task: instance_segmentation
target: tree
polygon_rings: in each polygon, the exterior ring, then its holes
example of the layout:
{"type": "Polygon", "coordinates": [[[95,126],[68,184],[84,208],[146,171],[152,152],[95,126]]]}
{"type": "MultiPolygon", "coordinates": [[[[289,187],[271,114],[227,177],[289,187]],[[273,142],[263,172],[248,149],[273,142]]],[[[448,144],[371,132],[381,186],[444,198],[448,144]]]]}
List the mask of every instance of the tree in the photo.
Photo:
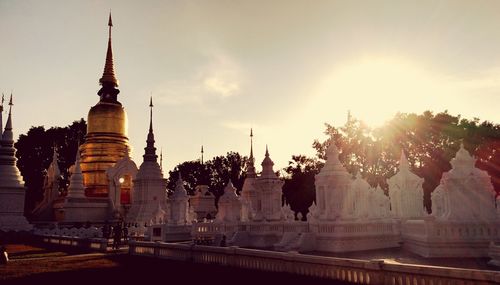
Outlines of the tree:
{"type": "Polygon", "coordinates": [[[455,155],[462,142],[467,150],[477,158],[476,166],[481,169],[486,170],[492,178],[492,182],[497,193],[500,193],[500,170],[498,166],[500,162],[500,125],[485,121],[481,123],[477,118],[472,120],[462,119],[460,115],[456,116],[451,115],[446,111],[435,115],[429,110],[420,115],[399,113],[382,127],[371,129],[358,120],[352,118],[340,129],[327,124],[325,133],[330,138],[322,142],[315,140],[312,146],[317,150],[317,159],[324,160],[327,145],[331,141],[335,142],[340,152],[339,158],[349,172],[353,174],[359,170],[372,187],[380,186],[387,192],[387,179],[397,172],[398,161],[402,151],[404,151],[410,163],[411,169],[418,175],[423,178],[424,200],[425,206],[430,210],[430,194],[439,184],[443,173],[451,169],[450,161],[455,155]]]}
{"type": "Polygon", "coordinates": [[[289,161],[289,165],[284,170],[289,176],[285,178],[285,182],[283,188],[283,195],[287,204],[289,204],[292,210],[297,213],[300,212],[304,218],[305,217],[309,208],[315,200],[315,191],[314,180],[316,173],[317,175],[324,164],[315,158],[309,158],[303,155],[293,155],[291,161],[289,161]]]}
{"type": "Polygon", "coordinates": [[[168,189],[173,190],[178,177],[179,172],[180,172],[184,181],[186,189],[191,196],[195,193],[195,187],[198,185],[204,184],[209,186],[209,191],[213,193],[217,199],[223,194],[224,188],[230,179],[234,185],[240,192],[246,175],[243,170],[248,158],[236,152],[229,152],[224,156],[217,156],[203,164],[198,160],[184,162],[176,166],[173,170],[169,172],[168,189]]]}
{"type": "Polygon", "coordinates": [[[37,201],[40,201],[43,197],[43,192],[42,188],[45,171],[48,167],[52,159],[53,149],[55,146],[59,155],[59,165],[63,178],[63,183],[67,186],[69,179],[68,169],[75,161],[75,155],[77,150],[78,144],[82,142],[86,133],[86,122],[82,119],[79,121],[75,121],[70,125],[66,127],[53,127],[47,130],[43,126],[31,127],[26,134],[21,134],[18,140],[15,144],[16,149],[17,165],[24,179],[26,188],[25,213],[28,218],[37,201]]]}

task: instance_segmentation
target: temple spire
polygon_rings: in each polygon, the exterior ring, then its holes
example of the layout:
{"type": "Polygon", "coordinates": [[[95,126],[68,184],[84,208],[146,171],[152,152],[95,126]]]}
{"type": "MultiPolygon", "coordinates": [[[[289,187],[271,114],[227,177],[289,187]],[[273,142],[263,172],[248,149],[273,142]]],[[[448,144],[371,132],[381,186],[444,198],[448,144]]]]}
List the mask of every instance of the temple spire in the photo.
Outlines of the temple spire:
{"type": "Polygon", "coordinates": [[[247,177],[250,178],[256,178],[257,175],[256,174],[254,163],[255,162],[253,154],[253,130],[251,127],[250,134],[250,144],[251,142],[250,155],[247,164],[247,177]]]}
{"type": "Polygon", "coordinates": [[[2,140],[11,142],[12,141],[13,142],[12,122],[11,114],[13,103],[13,97],[11,92],[9,103],[9,111],[7,120],[4,131],[2,135],[2,140]]]}
{"type": "Polygon", "coordinates": [[[115,74],[113,57],[112,44],[112,40],[111,33],[113,25],[112,22],[111,13],[110,11],[108,22],[108,44],[104,69],[102,77],[99,80],[99,82],[102,87],[97,94],[101,97],[101,101],[105,101],[116,102],[119,90],[115,88],[119,86],[119,82],[115,74]]]}
{"type": "Polygon", "coordinates": [[[4,95],[2,92],[2,97],[0,103],[0,141],[2,137],[3,127],[3,119],[2,121],[3,115],[3,111],[4,99],[4,95]]]}
{"type": "Polygon", "coordinates": [[[152,161],[156,162],[158,157],[156,154],[155,142],[153,130],[152,117],[153,112],[152,114],[153,107],[152,98],[151,96],[149,105],[150,109],[150,122],[149,131],[147,137],[147,145],[145,148],[145,154],[143,155],[144,161],[152,161]]]}
{"type": "Polygon", "coordinates": [[[161,147],[160,154],[160,170],[163,174],[163,166],[162,168],[163,160],[162,149],[161,147]]]}
{"type": "Polygon", "coordinates": [[[202,144],[201,147],[201,164],[204,164],[204,148],[202,144]]]}
{"type": "Polygon", "coordinates": [[[152,118],[153,114],[152,111],[153,109],[152,96],[150,98],[150,106],[149,104],[150,110],[150,121],[149,132],[152,133],[153,133],[152,118]]]}
{"type": "Polygon", "coordinates": [[[253,159],[253,130],[251,127],[250,134],[251,147],[250,152],[250,159],[253,159]]]}

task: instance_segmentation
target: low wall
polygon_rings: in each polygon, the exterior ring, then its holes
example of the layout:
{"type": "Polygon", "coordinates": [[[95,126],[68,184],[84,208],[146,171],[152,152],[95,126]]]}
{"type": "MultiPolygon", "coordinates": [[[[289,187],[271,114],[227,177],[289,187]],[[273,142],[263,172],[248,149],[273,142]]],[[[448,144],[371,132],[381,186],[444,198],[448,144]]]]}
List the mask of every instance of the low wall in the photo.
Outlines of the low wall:
{"type": "Polygon", "coordinates": [[[57,245],[71,247],[76,247],[80,249],[86,249],[88,250],[105,252],[108,250],[108,240],[101,238],[90,238],[92,239],[86,238],[75,237],[63,236],[53,236],[47,235],[49,236],[39,236],[42,242],[53,245],[57,245]]]}
{"type": "Polygon", "coordinates": [[[381,260],[361,260],[305,255],[292,252],[288,253],[230,247],[216,247],[182,244],[143,242],[137,242],[131,241],[128,246],[130,255],[148,256],[172,260],[228,266],[254,270],[295,274],[313,277],[351,282],[357,284],[404,285],[438,284],[463,285],[487,285],[500,283],[500,272],[429,266],[385,263],[381,260]]]}

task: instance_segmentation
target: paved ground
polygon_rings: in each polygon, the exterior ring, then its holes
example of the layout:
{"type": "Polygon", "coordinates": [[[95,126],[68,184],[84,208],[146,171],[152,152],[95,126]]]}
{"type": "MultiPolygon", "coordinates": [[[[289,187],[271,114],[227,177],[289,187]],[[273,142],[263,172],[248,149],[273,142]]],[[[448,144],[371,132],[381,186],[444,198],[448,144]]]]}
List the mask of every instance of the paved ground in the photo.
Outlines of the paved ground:
{"type": "Polygon", "coordinates": [[[131,284],[147,285],[152,284],[200,284],[204,285],[217,284],[231,284],[235,285],[248,284],[256,285],[263,284],[268,284],[272,281],[276,284],[345,284],[340,282],[307,278],[288,274],[269,273],[238,269],[212,265],[204,265],[181,262],[175,262],[145,257],[130,256],[121,250],[111,253],[96,253],[70,252],[18,244],[11,245],[7,246],[13,260],[6,265],[0,265],[0,284],[4,285],[13,284],[63,284],[67,285],[80,284],[92,285],[112,282],[112,285],[131,284]]]}

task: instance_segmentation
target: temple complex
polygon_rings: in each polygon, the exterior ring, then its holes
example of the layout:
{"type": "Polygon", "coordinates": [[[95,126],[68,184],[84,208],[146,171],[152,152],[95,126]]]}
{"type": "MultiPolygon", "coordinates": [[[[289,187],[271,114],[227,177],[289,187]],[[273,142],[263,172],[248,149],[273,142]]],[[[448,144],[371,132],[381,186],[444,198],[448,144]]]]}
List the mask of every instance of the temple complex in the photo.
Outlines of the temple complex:
{"type": "MultiPolygon", "coordinates": [[[[75,163],[70,169],[70,182],[66,196],[61,189],[61,169],[56,145],[43,182],[44,197],[33,211],[34,223],[41,227],[69,227],[85,223],[97,225],[121,222],[138,225],[135,234],[154,241],[187,241],[215,243],[221,240],[233,246],[300,252],[314,251],[335,253],[394,248],[402,248],[425,257],[485,257],[495,248],[496,256],[500,256],[500,197],[496,198],[490,176],[475,166],[476,161],[462,145],[451,162],[452,169],[443,175],[439,185],[432,194],[432,213],[428,215],[423,205],[423,179],[413,172],[405,153],[401,152],[397,173],[388,179],[388,196],[380,186],[373,187],[365,179],[368,174],[360,172],[353,176],[339,160],[339,150],[332,139],[328,145],[325,164],[314,178],[315,199],[306,216],[294,212],[289,205],[284,205],[282,197],[284,181],[276,174],[267,144],[259,175],[256,170],[253,149],[253,129],[250,130],[250,151],[246,166],[246,176],[240,195],[230,179],[216,204],[216,198],[209,190],[210,181],[202,181],[195,187],[195,196],[188,195],[180,173],[171,195],[167,195],[167,182],[157,156],[153,123],[153,98],[149,100],[149,128],[142,162],[139,167],[131,158],[127,134],[127,118],[124,108],[118,100],[118,81],[115,74],[111,37],[112,22],[110,14],[108,22],[109,33],[105,67],[100,81],[99,101],[88,113],[88,125],[85,140],[75,153],[75,163]]],[[[12,129],[12,100],[11,96],[7,122],[4,129],[2,123],[3,99],[0,108],[0,231],[29,230],[30,226],[23,215],[25,190],[23,180],[17,167],[12,129]]],[[[60,230],[61,234],[73,234],[68,231],[60,230]]],[[[201,162],[203,166],[203,146],[201,162]]]]}

